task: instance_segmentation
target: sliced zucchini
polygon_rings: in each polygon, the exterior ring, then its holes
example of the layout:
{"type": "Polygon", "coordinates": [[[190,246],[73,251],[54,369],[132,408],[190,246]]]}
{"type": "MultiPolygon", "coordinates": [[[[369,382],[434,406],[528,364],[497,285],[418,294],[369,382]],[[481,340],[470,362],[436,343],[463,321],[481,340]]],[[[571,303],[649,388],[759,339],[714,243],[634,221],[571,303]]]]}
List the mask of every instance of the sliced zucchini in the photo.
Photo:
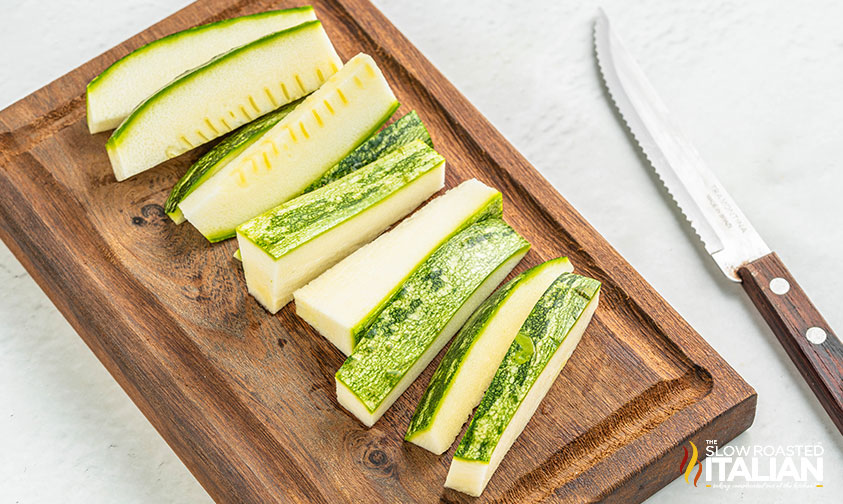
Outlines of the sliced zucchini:
{"type": "Polygon", "coordinates": [[[457,449],[444,485],[472,496],[479,496],[503,458],[526,425],[576,347],[598,304],[600,281],[568,273],[559,276],[541,297],[522,326],[508,350],[466,431],[457,449]]]}
{"type": "Polygon", "coordinates": [[[321,87],[260,138],[184,199],[180,207],[188,221],[212,242],[230,238],[239,224],[296,196],[370,136],[393,114],[398,104],[386,81],[371,57],[359,53],[321,87]]]}
{"type": "Polygon", "coordinates": [[[465,227],[485,218],[500,218],[502,214],[501,193],[472,178],[427,204],[392,230],[350,255],[333,267],[294,293],[297,313],[348,356],[358,340],[405,281],[439,246],[465,227]]]}
{"type": "MultiPolygon", "coordinates": [[[[315,182],[305,189],[304,193],[317,189],[350,173],[376,160],[380,157],[396,148],[410,143],[415,140],[421,141],[433,147],[429,134],[415,111],[411,112],[372,136],[346,156],[336,165],[330,169],[315,182]]],[[[240,261],[239,250],[233,256],[240,261]]]]}
{"type": "Polygon", "coordinates": [[[422,141],[431,147],[434,146],[427,130],[416,112],[411,111],[376,134],[370,137],[335,165],[324,173],[319,179],[306,188],[303,192],[309,192],[338,179],[374,161],[386,153],[400,146],[405,145],[415,140],[422,141]]]}
{"type": "Polygon", "coordinates": [[[316,19],[312,6],[306,6],[282,10],[271,11],[224,20],[195,27],[169,35],[145,45],[118,60],[90,82],[87,87],[87,120],[90,133],[96,133],[116,128],[131,112],[139,104],[182,74],[205,63],[218,55],[273,33],[316,19]]]}
{"type": "Polygon", "coordinates": [[[445,160],[424,143],[416,141],[389,154],[334,183],[294,199],[248,221],[236,229],[248,291],[270,312],[275,313],[292,299],[292,293],[361,245],[369,241],[393,223],[411,211],[444,185],[445,160]]]}
{"type": "Polygon", "coordinates": [[[341,62],[319,21],[309,21],[285,30],[271,34],[218,56],[199,67],[179,77],[138,105],[113,133],[105,145],[117,180],[123,180],[220,136],[277,108],[312,92],[339,69],[341,62]]]}
{"type": "Polygon", "coordinates": [[[478,308],[457,336],[440,362],[412,418],[405,439],[434,453],[441,454],[448,450],[474,408],[480,401],[504,356],[525,320],[539,299],[553,282],[563,273],[570,272],[574,269],[566,256],[536,266],[519,275],[500,288],[478,308]]]}
{"type": "Polygon", "coordinates": [[[372,426],[417,377],[477,307],[519,262],[529,249],[530,244],[501,219],[486,219],[470,226],[454,236],[435,251],[407,280],[396,295],[382,311],[335,375],[338,402],[367,426],[372,426]]]}
{"type": "Polygon", "coordinates": [[[211,177],[246,148],[258,139],[273,126],[292,111],[304,99],[299,99],[265,115],[243,126],[229,135],[196,161],[173,188],[165,204],[165,211],[176,224],[181,224],[186,220],[178,207],[179,203],[197,187],[211,177]]]}

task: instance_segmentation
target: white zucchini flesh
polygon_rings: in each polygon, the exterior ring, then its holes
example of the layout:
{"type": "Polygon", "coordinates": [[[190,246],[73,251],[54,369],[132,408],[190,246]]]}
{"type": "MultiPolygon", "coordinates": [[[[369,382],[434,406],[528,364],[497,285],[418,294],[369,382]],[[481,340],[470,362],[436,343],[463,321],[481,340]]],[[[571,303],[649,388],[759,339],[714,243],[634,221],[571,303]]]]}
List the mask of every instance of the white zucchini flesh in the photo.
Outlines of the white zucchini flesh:
{"type": "Polygon", "coordinates": [[[91,134],[116,128],[131,112],[139,104],[180,75],[203,64],[218,55],[274,32],[281,31],[316,18],[312,7],[303,7],[267,12],[225,20],[196,27],[169,35],[145,45],[117,61],[92,81],[87,88],[87,123],[91,134]]]}
{"type": "Polygon", "coordinates": [[[523,252],[513,256],[505,262],[486,278],[445,326],[425,353],[406,373],[402,378],[400,383],[394,388],[380,406],[373,411],[369,411],[366,407],[350,389],[339,380],[335,380],[338,402],[365,425],[370,428],[381,417],[428,365],[465,322],[477,306],[501,283],[528,251],[523,252]]]}
{"type": "Polygon", "coordinates": [[[481,495],[498,466],[515,441],[524,429],[577,346],[597,307],[599,299],[599,292],[589,303],[545,368],[524,398],[517,411],[503,432],[491,457],[489,463],[462,460],[457,458],[453,459],[446,479],[445,486],[476,497],[481,495]]]}
{"type": "MultiPolygon", "coordinates": [[[[407,440],[436,454],[442,454],[450,448],[462,427],[482,398],[504,356],[509,348],[522,325],[538,300],[551,284],[563,273],[573,271],[573,267],[567,258],[558,258],[537,266],[534,274],[524,278],[499,305],[497,311],[475,337],[474,341],[462,360],[427,429],[408,435],[407,440]]],[[[457,345],[462,332],[451,346],[457,345]]],[[[447,353],[440,365],[448,360],[447,353]]],[[[471,320],[463,330],[470,326],[471,320]]],[[[432,380],[437,378],[438,370],[432,380]]]]}
{"type": "Polygon", "coordinates": [[[430,202],[391,230],[347,257],[330,269],[294,293],[297,314],[311,325],[345,354],[350,355],[355,342],[355,334],[366,321],[374,317],[408,276],[444,241],[488,211],[492,216],[500,217],[500,193],[474,178],[463,183],[430,202]]]}
{"type": "Polygon", "coordinates": [[[372,134],[391,116],[398,104],[387,82],[370,55],[358,54],[287,116],[183,200],[179,206],[188,221],[212,242],[231,237],[239,224],[296,196],[372,134]]]}
{"type": "Polygon", "coordinates": [[[408,184],[387,199],[296,248],[276,260],[247,238],[238,233],[238,243],[249,293],[255,297],[269,312],[275,313],[292,300],[294,291],[314,278],[347,255],[372,239],[395,222],[410,212],[443,186],[445,166],[444,162],[408,184]]]}
{"type": "Polygon", "coordinates": [[[120,125],[108,140],[106,148],[117,180],[123,180],[205,143],[315,90],[340,68],[341,62],[319,21],[311,21],[267,36],[232,50],[179,77],[141,103],[120,125]]]}

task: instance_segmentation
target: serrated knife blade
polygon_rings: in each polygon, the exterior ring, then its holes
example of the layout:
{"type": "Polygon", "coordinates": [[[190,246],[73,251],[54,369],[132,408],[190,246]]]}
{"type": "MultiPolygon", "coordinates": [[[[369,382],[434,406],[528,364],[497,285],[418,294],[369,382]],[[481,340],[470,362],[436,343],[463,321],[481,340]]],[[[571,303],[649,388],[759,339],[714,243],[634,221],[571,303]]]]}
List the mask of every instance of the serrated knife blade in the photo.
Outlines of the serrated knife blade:
{"type": "Polygon", "coordinates": [[[839,430],[843,434],[843,345],[777,255],[771,251],[680,129],[640,68],[611,29],[607,15],[601,10],[595,23],[594,40],[598,65],[610,95],[625,122],[668,191],[672,196],[714,260],[729,279],[743,283],[743,287],[839,430]]]}
{"type": "Polygon", "coordinates": [[[678,126],[641,69],[627,51],[616,34],[611,30],[607,16],[601,11],[595,24],[594,37],[598,65],[610,94],[620,113],[659,177],[704,244],[705,248],[729,279],[740,282],[737,271],[740,266],[770,253],[769,248],[678,126]]]}

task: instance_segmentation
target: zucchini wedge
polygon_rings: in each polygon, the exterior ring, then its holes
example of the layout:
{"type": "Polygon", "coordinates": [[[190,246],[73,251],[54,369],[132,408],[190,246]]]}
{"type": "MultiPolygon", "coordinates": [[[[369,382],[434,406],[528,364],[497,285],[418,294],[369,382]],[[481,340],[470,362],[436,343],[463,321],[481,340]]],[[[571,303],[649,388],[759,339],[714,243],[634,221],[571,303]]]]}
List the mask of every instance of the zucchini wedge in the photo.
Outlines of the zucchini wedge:
{"type": "Polygon", "coordinates": [[[600,283],[596,280],[565,272],[556,279],[538,301],[515,337],[474,415],[457,449],[444,486],[474,496],[479,496],[503,458],[529,421],[577,345],[598,304],[600,283]]]}
{"type": "Polygon", "coordinates": [[[388,84],[370,56],[359,53],[289,114],[213,176],[198,187],[181,202],[180,207],[187,220],[210,241],[219,241],[234,236],[235,227],[247,220],[295,197],[374,133],[397,110],[398,104],[388,84]]]}
{"type": "Polygon", "coordinates": [[[313,7],[307,6],[288,9],[271,11],[216,22],[195,27],[169,35],[142,46],[114,63],[88,84],[86,94],[88,127],[92,134],[116,128],[131,112],[139,104],[182,74],[207,62],[216,56],[270,34],[316,19],[313,7]]]}
{"type": "Polygon", "coordinates": [[[456,233],[475,222],[488,218],[500,218],[502,214],[502,198],[501,193],[472,178],[428,203],[393,229],[347,257],[330,269],[294,293],[297,314],[348,356],[359,339],[409,276],[443,243],[456,233]]]}
{"type": "Polygon", "coordinates": [[[566,256],[540,264],[522,273],[500,288],[478,308],[454,340],[440,362],[411,420],[405,439],[436,454],[442,454],[451,446],[474,408],[480,401],[504,356],[522,325],[539,299],[553,282],[563,273],[569,273],[574,269],[566,256]]]}
{"type": "Polygon", "coordinates": [[[246,148],[257,140],[268,130],[292,111],[304,99],[300,99],[265,115],[243,126],[225,138],[195,162],[173,188],[164,206],[166,214],[177,224],[181,224],[186,220],[178,207],[179,203],[197,187],[211,177],[246,148]]]}
{"type": "Polygon", "coordinates": [[[236,229],[248,291],[269,311],[275,313],[292,299],[293,292],[363,244],[367,243],[390,225],[410,212],[444,185],[445,159],[422,142],[416,141],[389,154],[334,183],[296,198],[246,222],[236,229]]]}
{"type": "MultiPolygon", "coordinates": [[[[433,148],[431,139],[423,123],[415,111],[411,111],[401,118],[370,137],[312,184],[304,190],[304,194],[317,189],[346,175],[376,160],[387,153],[399,147],[410,143],[415,140],[421,141],[433,148]]],[[[235,259],[240,260],[239,250],[234,253],[235,259]]]]}
{"type": "Polygon", "coordinates": [[[439,248],[410,276],[396,295],[381,312],[335,375],[338,402],[368,427],[372,426],[418,376],[478,306],[521,260],[531,245],[501,219],[486,219],[470,226],[454,236],[439,248]]]}
{"type": "Polygon", "coordinates": [[[218,137],[275,109],[312,92],[339,69],[341,62],[319,21],[310,21],[266,36],[218,56],[199,67],[178,77],[137,106],[112,134],[105,145],[117,180],[123,180],[218,137]]]}
{"type": "Polygon", "coordinates": [[[411,111],[379,132],[373,135],[347,155],[338,163],[328,170],[316,181],[306,188],[303,192],[306,193],[319,188],[348,174],[376,160],[383,155],[396,148],[416,140],[422,141],[433,148],[433,143],[427,130],[416,112],[411,111]]]}

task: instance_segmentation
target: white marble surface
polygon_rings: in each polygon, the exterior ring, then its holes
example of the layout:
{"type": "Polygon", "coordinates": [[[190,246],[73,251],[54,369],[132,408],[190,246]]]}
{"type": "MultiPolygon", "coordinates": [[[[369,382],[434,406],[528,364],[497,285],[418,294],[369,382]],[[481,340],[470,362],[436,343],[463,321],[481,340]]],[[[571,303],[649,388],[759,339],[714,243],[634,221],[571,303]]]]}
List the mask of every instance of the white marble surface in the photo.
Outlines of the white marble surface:
{"type": "MultiPolygon", "coordinates": [[[[737,284],[727,282],[689,234],[689,229],[639,157],[606,100],[591,54],[591,25],[598,3],[590,1],[482,2],[427,1],[423,4],[382,0],[377,2],[391,19],[642,274],[759,392],[756,424],[736,440],[737,444],[822,444],[825,449],[825,488],[801,490],[734,490],[692,489],[678,479],[648,502],[838,502],[843,486],[843,441],[737,284]]],[[[841,158],[843,83],[843,3],[832,1],[711,0],[706,2],[665,0],[607,1],[602,3],[628,45],[701,152],[770,245],[776,249],[834,327],[843,328],[843,267],[839,259],[843,250],[843,165],[841,158]]],[[[206,502],[208,496],[102,367],[6,248],[1,246],[0,263],[0,502],[40,503],[45,502],[206,502]]],[[[162,0],[5,1],[0,26],[0,107],[5,107],[187,3],[162,0]]]]}

